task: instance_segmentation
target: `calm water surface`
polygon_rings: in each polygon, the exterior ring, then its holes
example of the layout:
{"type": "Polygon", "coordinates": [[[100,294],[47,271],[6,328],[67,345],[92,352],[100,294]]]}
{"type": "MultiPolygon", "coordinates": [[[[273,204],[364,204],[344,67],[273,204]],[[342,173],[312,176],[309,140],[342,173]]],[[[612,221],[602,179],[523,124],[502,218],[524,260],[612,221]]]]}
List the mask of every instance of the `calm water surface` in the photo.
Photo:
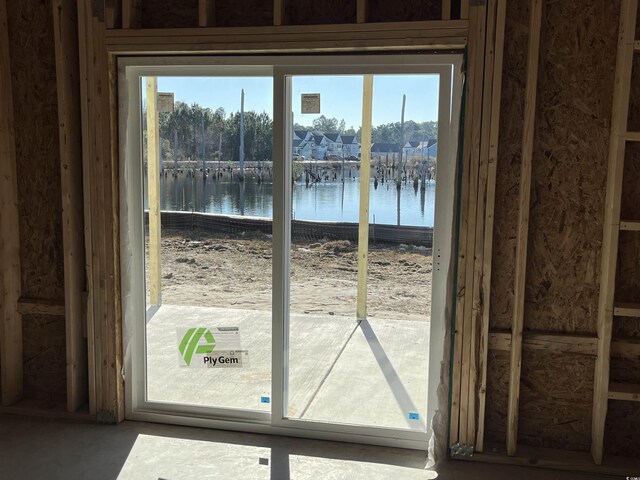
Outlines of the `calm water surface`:
{"type": "MultiPolygon", "coordinates": [[[[199,172],[189,178],[183,171],[176,179],[170,173],[165,177],[161,177],[161,210],[189,211],[267,217],[272,217],[273,208],[272,195],[272,180],[269,174],[265,174],[262,182],[258,182],[257,175],[253,173],[246,175],[244,185],[225,172],[222,178],[214,178],[213,173],[206,178],[199,172]]],[[[337,179],[315,183],[294,182],[293,190],[293,218],[300,220],[354,222],[359,221],[359,180],[355,168],[349,177],[347,172],[343,182],[339,175],[337,179]]],[[[415,189],[410,181],[400,190],[400,225],[434,226],[435,182],[431,181],[424,190],[415,189]]],[[[398,225],[398,194],[394,184],[389,182],[381,183],[374,189],[373,171],[370,192],[370,223],[398,225]]],[[[147,203],[145,194],[145,209],[147,203]]]]}

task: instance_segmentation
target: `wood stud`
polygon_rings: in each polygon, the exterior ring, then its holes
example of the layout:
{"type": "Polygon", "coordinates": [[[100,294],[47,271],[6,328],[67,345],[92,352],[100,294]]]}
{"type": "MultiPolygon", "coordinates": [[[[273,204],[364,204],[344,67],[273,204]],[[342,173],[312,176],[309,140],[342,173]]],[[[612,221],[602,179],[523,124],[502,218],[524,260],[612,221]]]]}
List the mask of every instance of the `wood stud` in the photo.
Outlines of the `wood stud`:
{"type": "Polygon", "coordinates": [[[604,217],[601,272],[597,330],[599,340],[595,367],[592,424],[592,438],[591,453],[596,464],[602,464],[605,423],[609,396],[609,380],[610,356],[614,302],[615,277],[619,235],[622,182],[624,167],[625,144],[627,132],[627,119],[635,35],[635,23],[638,0],[622,0],[621,7],[612,114],[609,144],[609,154],[604,217]]]}
{"type": "Polygon", "coordinates": [[[82,156],[80,116],[79,68],[78,59],[77,11],[75,2],[68,0],[54,0],[53,9],[56,55],[56,68],[58,96],[59,133],[61,156],[62,211],[65,291],[66,358],[67,366],[67,408],[71,413],[87,403],[87,371],[86,342],[84,335],[83,292],[85,291],[83,198],[82,187],[82,156]]]}
{"type": "MultiPolygon", "coordinates": [[[[198,14],[199,24],[200,27],[210,27],[215,26],[215,0],[199,0],[199,10],[198,14]]],[[[276,18],[274,13],[274,19],[276,18]]]]}
{"type": "Polygon", "coordinates": [[[6,406],[14,404],[22,398],[23,386],[23,354],[22,317],[18,310],[18,303],[21,293],[21,275],[18,206],[17,171],[14,127],[13,120],[13,104],[6,0],[0,0],[0,285],[2,292],[0,299],[0,377],[2,405],[6,406]]]}
{"type": "MultiPolygon", "coordinates": [[[[489,341],[491,273],[492,259],[494,215],[498,150],[498,138],[500,122],[500,107],[502,84],[502,75],[506,13],[506,0],[496,0],[495,5],[495,19],[494,26],[490,30],[494,35],[494,39],[488,36],[487,49],[493,48],[493,71],[491,81],[484,80],[491,84],[490,101],[490,117],[488,149],[488,163],[484,234],[484,247],[482,257],[482,313],[480,333],[478,407],[478,424],[476,438],[476,451],[482,452],[484,448],[484,434],[487,380],[487,370],[489,341]]],[[[494,13],[491,9],[489,15],[493,17],[494,13]]]]}
{"type": "Polygon", "coordinates": [[[531,178],[537,83],[541,24],[542,0],[531,0],[527,65],[527,77],[525,91],[524,119],[522,144],[516,252],[516,260],[514,294],[514,309],[512,319],[512,341],[509,382],[509,391],[507,421],[507,455],[515,455],[517,447],[518,415],[522,353],[522,340],[524,321],[524,304],[530,200],[531,190],[531,178]]]}

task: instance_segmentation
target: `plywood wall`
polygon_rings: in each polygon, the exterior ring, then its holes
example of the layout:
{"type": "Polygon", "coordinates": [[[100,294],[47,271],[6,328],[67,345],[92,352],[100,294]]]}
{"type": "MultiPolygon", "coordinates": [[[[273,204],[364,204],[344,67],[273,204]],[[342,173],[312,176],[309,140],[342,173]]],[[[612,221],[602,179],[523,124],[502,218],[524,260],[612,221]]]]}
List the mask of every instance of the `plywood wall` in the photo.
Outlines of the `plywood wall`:
{"type": "Polygon", "coordinates": [[[335,24],[356,23],[357,19],[357,4],[356,0],[287,0],[285,3],[285,15],[286,23],[293,25],[328,24],[335,24]]]}
{"type": "MultiPolygon", "coordinates": [[[[25,0],[7,2],[17,161],[22,279],[22,296],[59,302],[64,302],[64,279],[62,245],[62,219],[56,76],[52,8],[50,1],[25,0]]],[[[25,397],[64,402],[66,386],[64,333],[64,317],[43,318],[28,315],[23,317],[25,397]]]]}
{"type": "Polygon", "coordinates": [[[144,28],[161,28],[170,27],[174,25],[179,25],[183,27],[198,27],[198,0],[183,0],[175,2],[168,2],[161,0],[144,0],[141,4],[141,26],[144,28]]]}
{"type": "Polygon", "coordinates": [[[368,0],[368,6],[367,19],[371,22],[415,21],[428,20],[438,20],[442,18],[442,2],[439,0],[407,0],[399,1],[377,0],[368,0]]]}
{"type": "MultiPolygon", "coordinates": [[[[597,310],[609,137],[619,9],[619,1],[590,0],[582,2],[544,2],[540,51],[533,158],[524,324],[525,331],[532,331],[596,335],[597,310]]],[[[497,181],[491,309],[491,328],[510,329],[513,306],[515,232],[522,128],[526,49],[528,38],[527,0],[508,1],[497,181]]],[[[523,355],[518,440],[520,444],[589,451],[590,446],[594,356],[525,351],[523,355]]],[[[508,371],[496,358],[489,362],[487,420],[503,417],[505,407],[497,397],[506,395],[508,371]]],[[[487,432],[495,440],[504,441],[504,426],[499,422],[487,432]]]]}

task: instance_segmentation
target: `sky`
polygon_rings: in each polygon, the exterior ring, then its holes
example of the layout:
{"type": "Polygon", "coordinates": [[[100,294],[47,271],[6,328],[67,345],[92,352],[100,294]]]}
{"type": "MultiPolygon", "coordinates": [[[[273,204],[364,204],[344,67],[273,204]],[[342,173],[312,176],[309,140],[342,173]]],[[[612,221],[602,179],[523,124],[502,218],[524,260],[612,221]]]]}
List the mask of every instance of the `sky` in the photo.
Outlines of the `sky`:
{"type": "MultiPolygon", "coordinates": [[[[227,113],[239,111],[240,103],[241,89],[245,89],[245,111],[267,112],[272,118],[273,104],[273,85],[271,77],[158,77],[158,92],[173,92],[176,100],[189,104],[196,103],[214,110],[222,106],[227,113]]],[[[347,128],[352,126],[357,130],[361,122],[362,110],[362,76],[295,76],[292,83],[292,99],[294,122],[304,125],[311,125],[314,119],[321,115],[331,118],[344,119],[347,128]],[[300,114],[302,93],[319,93],[321,100],[321,114],[300,114]]],[[[373,126],[400,121],[403,93],[407,96],[405,115],[405,121],[412,120],[416,122],[437,121],[438,105],[438,75],[375,75],[374,80],[373,111],[373,126]]]]}

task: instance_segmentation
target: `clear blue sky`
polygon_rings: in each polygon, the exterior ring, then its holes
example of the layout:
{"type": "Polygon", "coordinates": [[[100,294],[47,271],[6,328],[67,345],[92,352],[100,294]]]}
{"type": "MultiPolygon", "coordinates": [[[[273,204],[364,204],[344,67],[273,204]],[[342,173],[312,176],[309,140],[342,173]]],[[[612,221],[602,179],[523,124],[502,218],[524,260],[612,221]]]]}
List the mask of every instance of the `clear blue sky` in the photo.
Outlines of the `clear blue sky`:
{"type": "MultiPolygon", "coordinates": [[[[271,77],[158,77],[158,90],[162,92],[175,92],[175,101],[182,101],[189,104],[196,103],[204,107],[215,109],[223,107],[227,113],[240,111],[240,90],[245,89],[245,111],[267,112],[271,118],[273,114],[272,81],[271,77]]],[[[434,75],[376,75],[374,79],[373,126],[400,120],[403,93],[407,95],[405,120],[424,121],[437,121],[438,99],[438,77],[434,75]]],[[[298,76],[293,79],[293,99],[294,121],[300,124],[309,125],[320,115],[300,114],[301,93],[321,93],[321,115],[331,118],[344,119],[347,128],[352,126],[357,130],[361,123],[362,107],[362,76],[298,76]]]]}

